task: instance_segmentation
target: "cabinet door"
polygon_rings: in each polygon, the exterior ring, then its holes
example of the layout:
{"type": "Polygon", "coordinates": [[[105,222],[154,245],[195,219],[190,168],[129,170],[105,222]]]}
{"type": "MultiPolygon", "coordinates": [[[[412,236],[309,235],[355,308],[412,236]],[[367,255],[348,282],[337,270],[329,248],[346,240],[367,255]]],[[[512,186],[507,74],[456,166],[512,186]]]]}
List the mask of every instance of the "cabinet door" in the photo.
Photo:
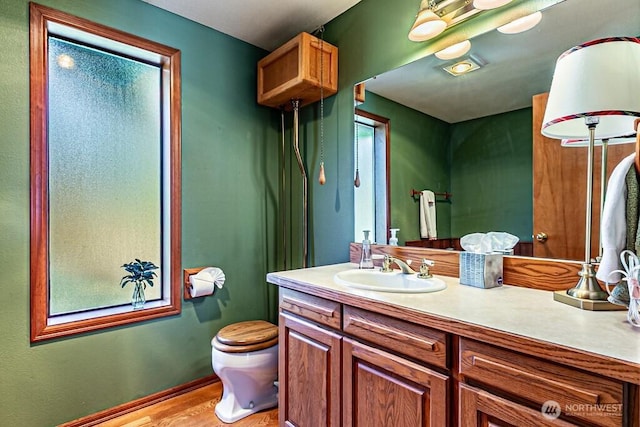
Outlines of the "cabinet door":
{"type": "Polygon", "coordinates": [[[463,384],[459,384],[459,427],[518,427],[525,426],[548,427],[569,427],[577,425],[553,417],[556,408],[550,407],[546,415],[542,414],[542,409],[537,411],[491,394],[485,391],[463,384]]]}
{"type": "Polygon", "coordinates": [[[279,426],[318,427],[340,427],[340,401],[341,387],[340,370],[341,336],[335,333],[285,313],[280,313],[279,326],[279,426]]]}
{"type": "Polygon", "coordinates": [[[370,347],[344,337],[343,342],[343,418],[345,427],[353,426],[366,427],[420,427],[425,426],[440,427],[448,425],[448,402],[447,398],[449,378],[445,376],[401,357],[370,347]]]}

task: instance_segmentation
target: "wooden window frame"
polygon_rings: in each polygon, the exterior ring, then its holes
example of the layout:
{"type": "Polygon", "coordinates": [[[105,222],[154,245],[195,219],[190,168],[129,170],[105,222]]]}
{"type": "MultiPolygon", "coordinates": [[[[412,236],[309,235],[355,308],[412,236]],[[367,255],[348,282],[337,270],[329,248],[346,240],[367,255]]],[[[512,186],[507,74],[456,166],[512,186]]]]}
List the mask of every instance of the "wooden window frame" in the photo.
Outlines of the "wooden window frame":
{"type": "Polygon", "coordinates": [[[182,280],[181,269],[181,58],[179,50],[34,3],[30,3],[30,232],[30,339],[34,342],[119,326],[180,313],[182,280]],[[167,84],[168,94],[163,100],[167,115],[162,121],[164,140],[168,143],[169,159],[168,177],[162,179],[170,190],[170,263],[170,299],[168,305],[55,324],[49,323],[49,270],[48,153],[48,98],[47,87],[48,81],[47,62],[49,29],[51,25],[59,25],[150,52],[158,56],[162,72],[170,75],[167,84]]]}

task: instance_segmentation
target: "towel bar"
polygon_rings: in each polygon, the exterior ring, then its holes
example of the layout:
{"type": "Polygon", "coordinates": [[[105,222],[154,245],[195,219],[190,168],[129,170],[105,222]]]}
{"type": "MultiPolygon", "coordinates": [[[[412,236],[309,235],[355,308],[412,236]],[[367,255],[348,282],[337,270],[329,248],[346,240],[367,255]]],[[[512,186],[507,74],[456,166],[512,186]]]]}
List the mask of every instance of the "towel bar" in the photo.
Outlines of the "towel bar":
{"type": "MultiPolygon", "coordinates": [[[[444,197],[446,201],[452,197],[452,194],[448,192],[434,192],[435,195],[444,197]]],[[[422,191],[418,191],[414,189],[411,189],[410,195],[415,199],[417,195],[418,197],[421,195],[422,191]]]]}

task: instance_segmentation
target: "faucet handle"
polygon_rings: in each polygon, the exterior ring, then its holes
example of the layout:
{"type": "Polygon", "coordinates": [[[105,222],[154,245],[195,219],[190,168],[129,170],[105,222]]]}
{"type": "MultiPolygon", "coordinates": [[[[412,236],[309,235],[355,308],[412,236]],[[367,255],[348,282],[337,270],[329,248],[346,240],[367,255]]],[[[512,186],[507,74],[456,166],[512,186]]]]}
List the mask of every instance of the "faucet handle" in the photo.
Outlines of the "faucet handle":
{"type": "Polygon", "coordinates": [[[385,254],[384,257],[381,269],[379,269],[383,272],[391,272],[392,270],[391,265],[394,261],[394,257],[388,254],[385,254]]]}
{"type": "Polygon", "coordinates": [[[435,263],[434,261],[423,258],[420,267],[418,277],[419,278],[425,279],[433,277],[432,273],[430,271],[430,267],[436,264],[435,263]]]}

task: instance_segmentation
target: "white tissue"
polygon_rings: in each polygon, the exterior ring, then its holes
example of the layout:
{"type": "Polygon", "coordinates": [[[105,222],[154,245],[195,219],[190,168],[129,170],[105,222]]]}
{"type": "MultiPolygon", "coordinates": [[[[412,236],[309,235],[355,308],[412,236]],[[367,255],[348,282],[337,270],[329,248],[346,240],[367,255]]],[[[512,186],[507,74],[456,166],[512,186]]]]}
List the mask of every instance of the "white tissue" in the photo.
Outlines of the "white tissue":
{"type": "Polygon", "coordinates": [[[192,298],[210,295],[215,291],[215,287],[222,288],[225,282],[225,274],[220,268],[214,267],[208,267],[189,277],[190,283],[189,292],[192,298]]]}
{"type": "Polygon", "coordinates": [[[468,252],[485,254],[498,253],[509,253],[519,240],[519,238],[506,232],[489,232],[487,233],[473,233],[465,235],[460,239],[460,243],[463,249],[468,252]]]}

